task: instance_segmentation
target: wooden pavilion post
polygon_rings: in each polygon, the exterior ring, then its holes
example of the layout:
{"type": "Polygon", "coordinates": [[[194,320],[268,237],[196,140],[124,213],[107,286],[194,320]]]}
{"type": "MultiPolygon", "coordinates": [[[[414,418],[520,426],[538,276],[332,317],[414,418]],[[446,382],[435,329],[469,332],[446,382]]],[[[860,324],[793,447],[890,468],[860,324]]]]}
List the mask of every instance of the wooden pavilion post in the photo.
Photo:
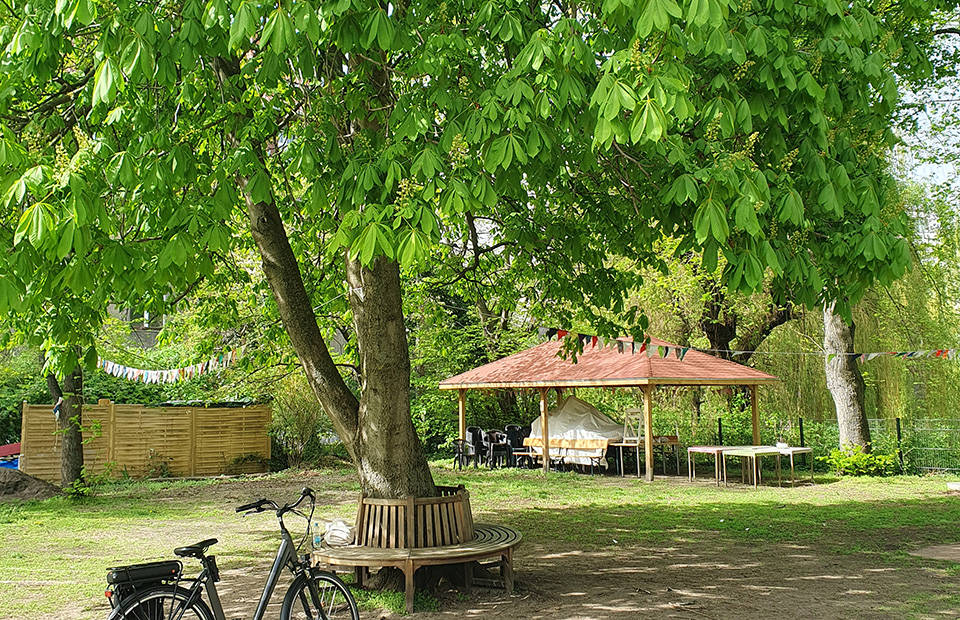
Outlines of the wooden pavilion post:
{"type": "Polygon", "coordinates": [[[759,414],[757,392],[757,385],[755,384],[750,386],[751,399],[752,419],[753,445],[760,445],[761,441],[760,437],[759,420],[759,414]]]}
{"type": "Polygon", "coordinates": [[[653,440],[652,417],[652,396],[653,386],[648,384],[641,386],[643,395],[644,405],[644,439],[645,461],[646,471],[645,476],[647,481],[654,481],[653,462],[653,440]]]}
{"type": "Polygon", "coordinates": [[[465,440],[466,426],[466,389],[460,388],[458,391],[458,406],[459,428],[459,437],[461,440],[465,440]]]}
{"type": "Polygon", "coordinates": [[[549,451],[549,432],[548,417],[547,396],[549,388],[539,388],[540,400],[541,431],[543,443],[543,473],[549,473],[550,460],[549,451]]]}

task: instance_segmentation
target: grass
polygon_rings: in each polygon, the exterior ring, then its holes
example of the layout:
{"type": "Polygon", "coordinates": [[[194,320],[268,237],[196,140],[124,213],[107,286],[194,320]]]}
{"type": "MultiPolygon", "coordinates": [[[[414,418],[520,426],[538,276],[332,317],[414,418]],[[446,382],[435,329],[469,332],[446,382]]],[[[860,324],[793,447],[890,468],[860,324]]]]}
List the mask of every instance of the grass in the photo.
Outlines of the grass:
{"type": "MultiPolygon", "coordinates": [[[[517,470],[453,470],[435,462],[433,471],[438,484],[464,484],[470,492],[475,521],[507,524],[522,531],[526,542],[547,545],[562,545],[586,551],[638,547],[686,545],[767,545],[810,542],[832,554],[873,554],[881,563],[904,566],[924,561],[905,552],[924,545],[956,541],[960,502],[945,492],[947,481],[959,478],[938,476],[855,479],[819,478],[816,485],[776,488],[717,487],[706,482],[687,484],[684,478],[651,482],[613,477],[517,470]]],[[[268,515],[240,520],[232,507],[270,492],[278,499],[294,498],[304,483],[322,492],[316,518],[354,518],[356,476],[341,469],[304,474],[280,474],[265,479],[224,481],[127,483],[104,486],[96,497],[77,502],[62,498],[39,502],[0,504],[0,604],[0,620],[49,615],[62,618],[103,618],[104,573],[109,566],[170,557],[171,548],[216,535],[222,542],[214,549],[223,570],[261,566],[276,550],[276,524],[268,515]]],[[[958,601],[929,594],[905,602],[905,617],[921,617],[958,601]]],[[[361,594],[362,606],[402,609],[402,594],[361,594]]],[[[437,606],[431,597],[419,597],[416,608],[426,610],[437,606]]],[[[944,569],[959,574],[960,564],[944,569]]]]}

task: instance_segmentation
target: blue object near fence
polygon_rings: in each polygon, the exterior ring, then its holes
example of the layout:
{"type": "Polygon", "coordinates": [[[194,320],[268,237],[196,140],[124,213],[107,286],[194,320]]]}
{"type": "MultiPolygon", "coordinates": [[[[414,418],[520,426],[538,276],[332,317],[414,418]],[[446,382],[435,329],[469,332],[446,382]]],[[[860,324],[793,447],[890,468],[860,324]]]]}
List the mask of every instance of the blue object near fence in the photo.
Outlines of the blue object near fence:
{"type": "Polygon", "coordinates": [[[18,459],[0,461],[0,468],[18,469],[19,459],[18,459]]]}

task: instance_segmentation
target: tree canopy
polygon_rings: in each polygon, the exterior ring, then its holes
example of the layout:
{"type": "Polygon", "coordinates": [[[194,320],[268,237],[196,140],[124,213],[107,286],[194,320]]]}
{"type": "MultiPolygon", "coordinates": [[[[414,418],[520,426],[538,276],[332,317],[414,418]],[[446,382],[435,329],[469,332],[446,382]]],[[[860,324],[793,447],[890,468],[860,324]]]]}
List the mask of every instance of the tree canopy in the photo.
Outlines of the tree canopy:
{"type": "Polygon", "coordinates": [[[425,468],[402,465],[419,460],[409,425],[408,369],[398,269],[427,272],[439,246],[462,240],[475,262],[493,254],[510,266],[506,285],[523,290],[537,315],[592,322],[603,335],[644,329],[623,300],[638,271],[615,269],[610,256],[657,264],[654,243],[665,234],[679,239],[678,251],[699,250],[708,272],[724,257],[724,284],[733,290],[758,291],[769,269],[775,296],[810,305],[836,299],[842,312],[874,282],[889,283],[908,268],[904,213],[885,165],[900,74],[928,74],[929,16],[955,2],[728,0],[612,0],[579,3],[472,0],[441,2],[193,0],[141,3],[124,0],[6,0],[2,12],[0,193],[5,204],[0,309],[26,319],[21,326],[70,368],[80,344],[92,360],[91,333],[109,300],[161,308],[164,296],[178,297],[211,273],[234,243],[256,246],[286,329],[315,391],[357,461],[364,486],[386,494],[431,492],[425,468]],[[313,310],[320,295],[348,295],[357,341],[360,395],[348,390],[330,356],[313,310]],[[394,450],[400,460],[365,464],[371,454],[394,450]]]}

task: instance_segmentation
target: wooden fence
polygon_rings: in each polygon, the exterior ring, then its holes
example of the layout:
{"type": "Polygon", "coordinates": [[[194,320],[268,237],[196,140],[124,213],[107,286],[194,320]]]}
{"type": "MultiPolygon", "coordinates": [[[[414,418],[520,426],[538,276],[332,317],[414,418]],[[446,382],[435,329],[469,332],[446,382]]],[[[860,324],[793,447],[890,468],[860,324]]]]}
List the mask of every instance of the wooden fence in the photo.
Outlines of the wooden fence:
{"type": "MultiPolygon", "coordinates": [[[[148,407],[143,405],[117,404],[102,399],[97,405],[84,405],[82,419],[84,431],[84,461],[88,475],[100,474],[109,467],[113,477],[178,476],[209,476],[227,473],[249,473],[265,471],[270,457],[271,443],[267,431],[272,416],[267,405],[238,408],[171,407],[148,407]]],[[[60,483],[61,436],[55,433],[57,425],[50,405],[31,405],[23,403],[20,469],[28,474],[56,484],[60,483]]]]}

